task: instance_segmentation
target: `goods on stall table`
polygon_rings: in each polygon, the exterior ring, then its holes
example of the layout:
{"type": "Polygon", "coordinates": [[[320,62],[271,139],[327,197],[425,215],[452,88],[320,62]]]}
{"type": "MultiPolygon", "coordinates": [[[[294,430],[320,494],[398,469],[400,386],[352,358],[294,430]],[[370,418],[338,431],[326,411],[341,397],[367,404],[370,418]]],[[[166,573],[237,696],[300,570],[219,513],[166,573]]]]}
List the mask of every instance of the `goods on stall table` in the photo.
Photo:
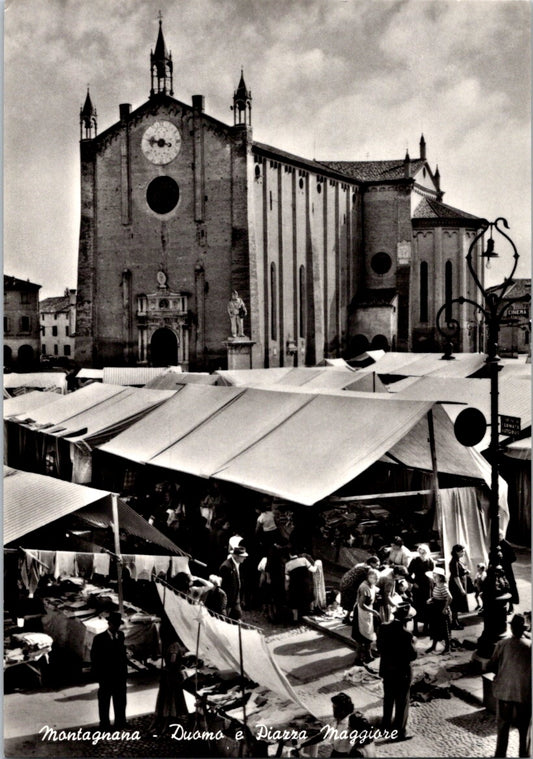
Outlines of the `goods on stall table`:
{"type": "MultiPolygon", "coordinates": [[[[61,648],[69,648],[84,662],[90,662],[90,652],[94,636],[107,629],[107,619],[99,615],[118,608],[118,595],[111,590],[88,583],[83,586],[78,583],[78,590],[64,592],[61,596],[43,598],[46,614],[43,618],[43,629],[52,637],[55,644],[61,648]]],[[[147,614],[141,609],[124,601],[124,631],[126,648],[141,662],[158,657],[160,653],[159,620],[157,616],[147,614]]]]}

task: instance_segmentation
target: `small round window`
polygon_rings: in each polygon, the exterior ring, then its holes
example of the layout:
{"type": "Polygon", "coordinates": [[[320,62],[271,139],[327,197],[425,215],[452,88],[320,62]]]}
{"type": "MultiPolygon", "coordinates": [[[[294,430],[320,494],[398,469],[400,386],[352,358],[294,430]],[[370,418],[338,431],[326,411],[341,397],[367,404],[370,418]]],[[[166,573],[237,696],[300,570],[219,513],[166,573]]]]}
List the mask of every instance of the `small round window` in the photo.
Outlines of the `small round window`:
{"type": "Polygon", "coordinates": [[[175,180],[167,176],[158,176],[148,185],[146,196],[147,202],[151,210],[158,214],[166,214],[172,211],[176,206],[179,200],[179,188],[175,180]]]}
{"type": "Polygon", "coordinates": [[[392,262],[391,258],[388,253],[383,252],[379,252],[372,257],[371,262],[371,266],[374,272],[378,274],[382,275],[388,272],[392,266],[392,262]]]}
{"type": "Polygon", "coordinates": [[[299,185],[300,189],[303,189],[304,187],[304,182],[303,178],[300,178],[299,181],[299,185]]]}

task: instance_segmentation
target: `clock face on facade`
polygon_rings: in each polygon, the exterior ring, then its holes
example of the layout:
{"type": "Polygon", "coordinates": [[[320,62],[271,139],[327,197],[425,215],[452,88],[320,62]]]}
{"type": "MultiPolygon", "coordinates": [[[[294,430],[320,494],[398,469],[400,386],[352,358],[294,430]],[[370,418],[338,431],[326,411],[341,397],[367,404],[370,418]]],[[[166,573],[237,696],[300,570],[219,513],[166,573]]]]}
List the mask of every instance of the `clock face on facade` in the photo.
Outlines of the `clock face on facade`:
{"type": "Polygon", "coordinates": [[[141,143],[142,150],[146,158],[151,162],[158,165],[164,165],[169,163],[176,158],[180,150],[181,144],[181,138],[179,130],[171,121],[162,120],[153,123],[144,132],[141,143]]]}

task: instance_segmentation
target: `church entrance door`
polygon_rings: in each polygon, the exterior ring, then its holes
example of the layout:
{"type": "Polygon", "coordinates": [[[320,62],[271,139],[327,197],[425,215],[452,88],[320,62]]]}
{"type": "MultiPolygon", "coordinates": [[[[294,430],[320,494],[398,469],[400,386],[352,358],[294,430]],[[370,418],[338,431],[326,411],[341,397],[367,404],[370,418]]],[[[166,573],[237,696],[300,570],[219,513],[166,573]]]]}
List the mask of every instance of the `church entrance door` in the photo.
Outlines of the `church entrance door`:
{"type": "Polygon", "coordinates": [[[157,367],[178,364],[178,340],[174,332],[168,328],[161,328],[156,330],[152,336],[150,344],[150,349],[151,365],[157,367]]]}

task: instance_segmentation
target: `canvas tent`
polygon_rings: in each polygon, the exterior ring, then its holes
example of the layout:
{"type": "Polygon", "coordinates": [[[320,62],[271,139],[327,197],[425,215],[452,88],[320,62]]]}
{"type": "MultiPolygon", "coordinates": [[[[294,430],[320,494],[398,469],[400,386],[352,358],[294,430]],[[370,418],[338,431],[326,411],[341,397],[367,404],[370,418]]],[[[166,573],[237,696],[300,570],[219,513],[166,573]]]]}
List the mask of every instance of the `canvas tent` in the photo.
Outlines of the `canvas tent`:
{"type": "MultiPolygon", "coordinates": [[[[448,377],[467,377],[480,369],[485,364],[485,357],[480,354],[464,353],[453,354],[453,360],[442,359],[442,353],[418,353],[386,352],[376,351],[363,354],[361,363],[365,364],[356,371],[363,372],[375,371],[380,375],[390,375],[400,377],[430,375],[448,377]]],[[[358,363],[358,356],[353,363],[358,363]]]]}
{"type": "MultiPolygon", "coordinates": [[[[3,501],[4,523],[4,545],[22,540],[24,536],[63,517],[76,513],[76,517],[95,527],[105,528],[111,526],[113,518],[111,492],[67,482],[42,475],[4,467],[4,497],[3,501]]],[[[120,499],[118,499],[118,517],[120,529],[155,544],[176,555],[186,555],[173,542],[151,525],[120,499]]]]}
{"type": "MultiPolygon", "coordinates": [[[[490,379],[478,379],[458,378],[451,382],[446,378],[432,376],[419,378],[407,384],[403,380],[390,387],[395,396],[411,400],[439,401],[445,403],[445,407],[453,422],[465,406],[474,407],[480,410],[484,415],[488,425],[490,425],[491,408],[490,379]]],[[[520,418],[522,430],[531,425],[531,390],[529,381],[525,378],[510,378],[499,384],[499,413],[520,418]]],[[[482,440],[476,447],[479,450],[486,450],[490,441],[490,428],[482,440]]]]}
{"type": "MultiPolygon", "coordinates": [[[[417,454],[424,449],[424,467],[431,471],[427,426],[427,422],[421,423],[433,406],[431,402],[399,400],[389,394],[355,393],[339,391],[333,394],[272,391],[259,388],[220,388],[187,385],[175,396],[128,430],[100,447],[101,451],[135,462],[230,482],[261,492],[306,505],[314,504],[342,487],[406,438],[417,454]]],[[[440,408],[435,410],[437,460],[439,471],[484,480],[485,474],[478,460],[456,440],[451,422],[440,408]]],[[[420,457],[412,463],[419,467],[420,457]]]]}
{"type": "Polygon", "coordinates": [[[8,430],[9,452],[8,463],[38,470],[44,469],[46,459],[48,472],[79,483],[91,482],[91,451],[93,447],[125,429],[158,405],[172,396],[174,391],[148,390],[102,384],[97,383],[87,386],[43,408],[39,408],[16,416],[10,421],[18,423],[19,429],[8,430]]]}
{"type": "MultiPolygon", "coordinates": [[[[137,366],[135,367],[104,367],[102,377],[104,383],[127,386],[143,387],[148,382],[161,375],[167,370],[166,367],[159,367],[137,366]]],[[[172,367],[174,372],[181,372],[180,367],[172,367]]]]}
{"type": "Polygon", "coordinates": [[[33,410],[45,406],[58,400],[57,394],[50,392],[43,392],[38,390],[34,390],[24,394],[7,399],[3,402],[3,413],[4,419],[15,416],[28,414],[33,410]]]}
{"type": "Polygon", "coordinates": [[[32,373],[10,373],[4,374],[3,380],[5,389],[12,395],[17,395],[22,392],[36,389],[53,391],[64,394],[67,390],[66,374],[63,372],[36,372],[32,373]]]}

